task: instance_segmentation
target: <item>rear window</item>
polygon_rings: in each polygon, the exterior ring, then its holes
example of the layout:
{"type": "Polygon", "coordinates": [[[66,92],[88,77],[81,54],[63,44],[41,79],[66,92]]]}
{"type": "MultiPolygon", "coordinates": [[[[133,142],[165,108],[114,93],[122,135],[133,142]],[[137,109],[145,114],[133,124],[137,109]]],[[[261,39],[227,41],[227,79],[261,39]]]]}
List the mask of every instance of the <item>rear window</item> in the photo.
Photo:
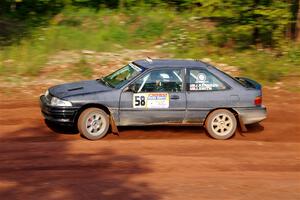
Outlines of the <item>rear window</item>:
{"type": "MultiPolygon", "coordinates": [[[[239,84],[246,88],[255,88],[255,85],[254,85],[248,81],[240,77],[233,77],[225,72],[218,69],[219,68],[214,67],[214,68],[225,75],[239,84]]],[[[211,67],[213,67],[212,65],[211,67]]]]}
{"type": "Polygon", "coordinates": [[[234,77],[236,78],[232,78],[235,80],[240,83],[240,84],[246,88],[255,88],[255,85],[254,85],[250,82],[245,79],[238,77],[234,77]]]}

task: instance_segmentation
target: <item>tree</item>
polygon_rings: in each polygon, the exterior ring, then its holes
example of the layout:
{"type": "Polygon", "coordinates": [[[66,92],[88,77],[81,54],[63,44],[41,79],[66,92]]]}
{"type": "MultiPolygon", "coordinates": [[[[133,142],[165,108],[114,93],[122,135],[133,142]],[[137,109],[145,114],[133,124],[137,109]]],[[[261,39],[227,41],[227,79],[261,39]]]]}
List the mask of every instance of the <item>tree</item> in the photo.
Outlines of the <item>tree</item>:
{"type": "Polygon", "coordinates": [[[290,1],[290,5],[291,19],[290,24],[288,32],[288,37],[289,35],[290,39],[294,41],[297,40],[297,37],[299,30],[296,29],[298,29],[300,24],[299,23],[298,21],[300,20],[299,17],[299,0],[292,0],[290,1]]]}
{"type": "Polygon", "coordinates": [[[288,3],[282,0],[212,0],[208,1],[204,0],[198,0],[202,5],[199,9],[199,14],[200,16],[216,22],[217,26],[217,34],[221,37],[220,41],[227,42],[230,40],[240,47],[247,47],[247,46],[259,43],[265,46],[275,46],[280,40],[284,38],[284,31],[290,20],[289,5],[288,3]]]}
{"type": "Polygon", "coordinates": [[[297,6],[298,6],[296,21],[296,25],[295,28],[296,26],[295,34],[295,38],[298,43],[300,43],[300,0],[298,0],[297,6]]]}

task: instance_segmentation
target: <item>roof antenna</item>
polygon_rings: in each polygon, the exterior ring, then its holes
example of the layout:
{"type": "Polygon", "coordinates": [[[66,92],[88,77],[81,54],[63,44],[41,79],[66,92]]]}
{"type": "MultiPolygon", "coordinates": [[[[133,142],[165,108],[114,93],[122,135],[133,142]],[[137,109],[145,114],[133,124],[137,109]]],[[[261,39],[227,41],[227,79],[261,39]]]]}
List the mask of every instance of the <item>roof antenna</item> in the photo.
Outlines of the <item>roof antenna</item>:
{"type": "Polygon", "coordinates": [[[152,63],[154,61],[148,56],[147,55],[146,61],[150,63],[152,63]]]}

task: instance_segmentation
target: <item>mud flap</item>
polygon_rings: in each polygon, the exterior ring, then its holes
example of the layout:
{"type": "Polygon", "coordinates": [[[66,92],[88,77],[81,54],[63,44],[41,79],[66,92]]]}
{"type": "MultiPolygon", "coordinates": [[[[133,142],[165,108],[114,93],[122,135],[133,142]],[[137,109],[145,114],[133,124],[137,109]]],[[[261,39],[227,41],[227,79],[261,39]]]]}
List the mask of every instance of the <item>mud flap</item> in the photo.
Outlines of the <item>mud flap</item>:
{"type": "Polygon", "coordinates": [[[242,132],[247,132],[247,129],[241,117],[240,116],[239,114],[238,116],[240,127],[242,132]]]}
{"type": "Polygon", "coordinates": [[[114,120],[113,116],[111,114],[109,118],[110,120],[110,122],[112,133],[116,135],[119,135],[119,132],[114,120]]]}

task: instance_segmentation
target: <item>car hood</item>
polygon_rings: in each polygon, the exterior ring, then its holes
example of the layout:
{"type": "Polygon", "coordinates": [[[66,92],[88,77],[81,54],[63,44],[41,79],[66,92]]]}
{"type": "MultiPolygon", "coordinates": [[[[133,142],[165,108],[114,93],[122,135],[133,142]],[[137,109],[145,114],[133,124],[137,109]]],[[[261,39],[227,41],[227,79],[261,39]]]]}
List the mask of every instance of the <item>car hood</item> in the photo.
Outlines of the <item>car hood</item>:
{"type": "Polygon", "coordinates": [[[111,90],[111,88],[104,85],[100,82],[96,80],[92,80],[88,81],[85,81],[75,82],[64,84],[58,85],[53,87],[49,89],[49,93],[53,96],[60,98],[65,98],[70,96],[87,94],[91,93],[102,92],[111,90]]]}

